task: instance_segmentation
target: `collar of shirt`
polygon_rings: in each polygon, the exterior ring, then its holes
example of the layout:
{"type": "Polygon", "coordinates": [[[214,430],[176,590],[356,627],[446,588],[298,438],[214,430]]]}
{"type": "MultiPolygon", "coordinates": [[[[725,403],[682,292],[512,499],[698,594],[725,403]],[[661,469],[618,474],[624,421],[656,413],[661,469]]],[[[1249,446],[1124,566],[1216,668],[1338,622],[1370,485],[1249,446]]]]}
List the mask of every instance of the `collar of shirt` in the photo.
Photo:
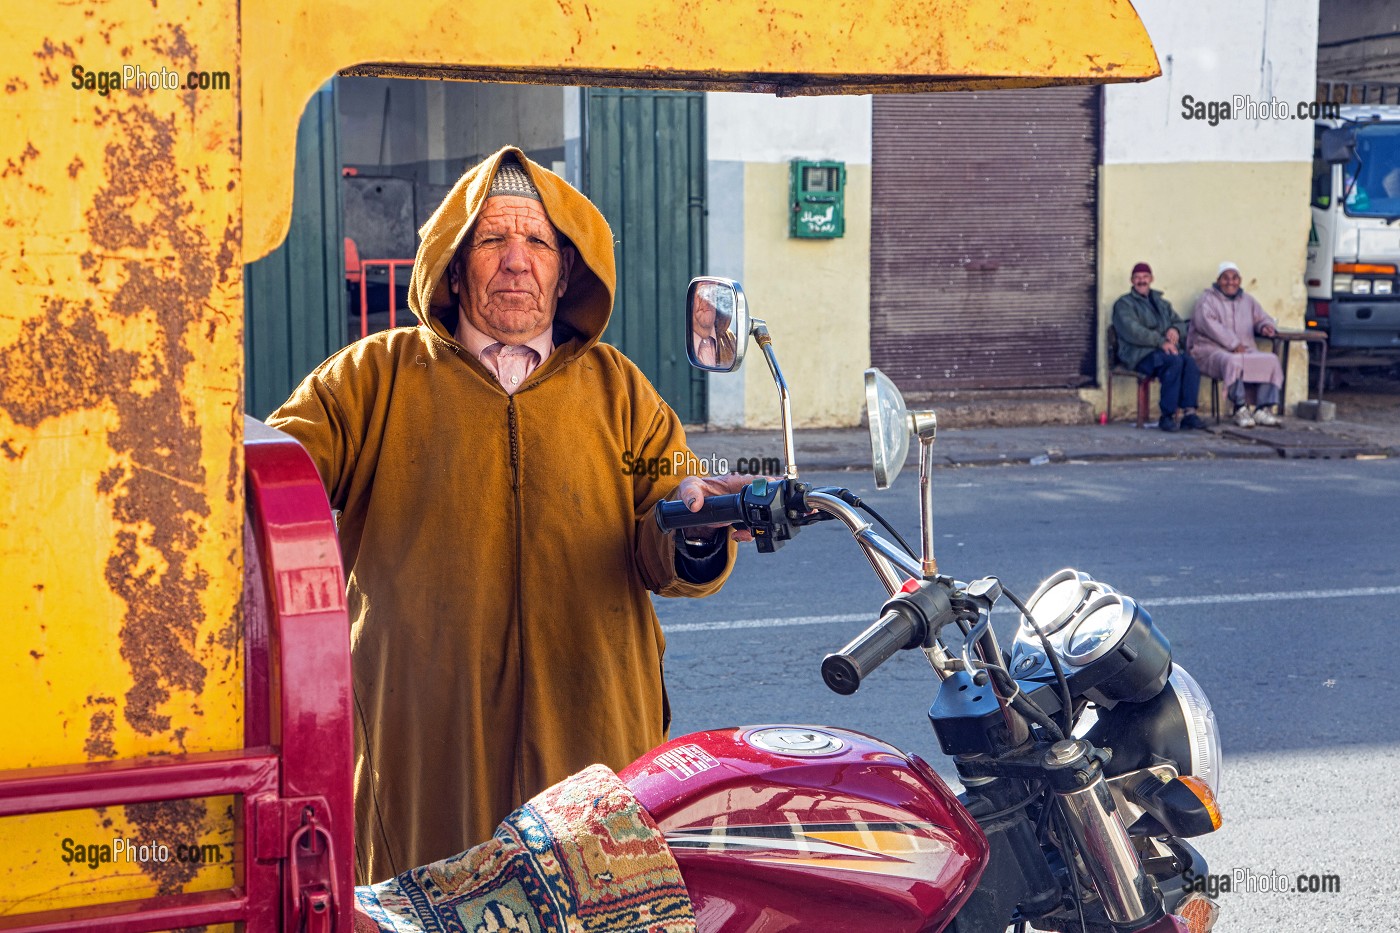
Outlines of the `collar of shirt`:
{"type": "Polygon", "coordinates": [[[550,356],[554,348],[552,327],[521,345],[508,346],[479,330],[467,318],[465,314],[459,314],[458,325],[458,336],[467,348],[498,380],[511,395],[539,365],[550,356]]]}

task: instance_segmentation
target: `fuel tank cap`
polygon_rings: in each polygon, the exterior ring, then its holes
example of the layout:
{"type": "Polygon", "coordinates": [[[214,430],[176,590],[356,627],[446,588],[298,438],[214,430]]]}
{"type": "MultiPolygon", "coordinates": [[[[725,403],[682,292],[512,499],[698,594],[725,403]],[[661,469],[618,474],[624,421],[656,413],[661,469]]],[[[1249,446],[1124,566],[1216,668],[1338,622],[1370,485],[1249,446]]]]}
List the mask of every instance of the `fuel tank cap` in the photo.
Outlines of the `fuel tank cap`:
{"type": "Polygon", "coordinates": [[[784,726],[760,729],[748,734],[745,739],[750,745],[768,752],[795,757],[819,757],[838,753],[845,748],[845,744],[839,737],[816,728],[795,726],[784,726]]]}

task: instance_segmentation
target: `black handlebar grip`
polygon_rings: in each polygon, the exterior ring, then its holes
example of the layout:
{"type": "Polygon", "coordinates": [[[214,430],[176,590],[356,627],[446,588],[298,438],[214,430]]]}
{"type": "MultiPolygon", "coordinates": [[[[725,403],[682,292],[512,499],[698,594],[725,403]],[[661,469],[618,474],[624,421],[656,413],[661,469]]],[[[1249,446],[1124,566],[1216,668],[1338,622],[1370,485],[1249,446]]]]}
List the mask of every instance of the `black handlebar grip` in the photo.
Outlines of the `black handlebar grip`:
{"type": "Polygon", "coordinates": [[[862,679],[899,650],[911,646],[918,634],[918,625],[909,612],[894,607],[838,653],[826,656],[822,663],[822,677],[827,686],[836,693],[846,695],[854,693],[859,687],[862,679]]]}
{"type": "Polygon", "coordinates": [[[664,532],[700,526],[742,523],[744,519],[740,493],[714,496],[706,496],[699,510],[692,513],[684,502],[669,500],[660,502],[657,509],[657,523],[664,532]]]}

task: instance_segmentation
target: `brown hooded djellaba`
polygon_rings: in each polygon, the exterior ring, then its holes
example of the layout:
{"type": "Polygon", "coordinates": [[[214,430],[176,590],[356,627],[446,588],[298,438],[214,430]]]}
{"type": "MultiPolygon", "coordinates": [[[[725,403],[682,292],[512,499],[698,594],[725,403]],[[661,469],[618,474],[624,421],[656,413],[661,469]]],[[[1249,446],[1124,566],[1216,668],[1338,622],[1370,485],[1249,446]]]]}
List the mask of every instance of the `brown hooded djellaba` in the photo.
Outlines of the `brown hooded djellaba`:
{"type": "Polygon", "coordinates": [[[348,581],[356,729],[355,806],[358,881],[378,881],[484,842],[508,812],[551,784],[598,761],[617,770],[665,739],[670,716],[662,678],[663,635],[647,594],[700,597],[718,590],[733,565],[735,546],[729,542],[725,571],[710,584],[691,584],[677,576],[674,541],[657,529],[653,508],[676,490],[680,476],[665,471],[687,446],[680,421],[634,364],[600,340],[611,310],[615,281],[612,234],[600,212],[579,192],[514,149],[504,149],[464,175],[421,232],[409,303],[421,323],[372,335],[345,348],[317,368],[268,422],[296,437],[310,451],[335,509],[348,581]],[[511,396],[454,336],[456,311],[446,288],[446,269],[482,207],[499,161],[512,153],[526,166],[552,222],[580,253],[555,315],[555,349],[511,396]]]}

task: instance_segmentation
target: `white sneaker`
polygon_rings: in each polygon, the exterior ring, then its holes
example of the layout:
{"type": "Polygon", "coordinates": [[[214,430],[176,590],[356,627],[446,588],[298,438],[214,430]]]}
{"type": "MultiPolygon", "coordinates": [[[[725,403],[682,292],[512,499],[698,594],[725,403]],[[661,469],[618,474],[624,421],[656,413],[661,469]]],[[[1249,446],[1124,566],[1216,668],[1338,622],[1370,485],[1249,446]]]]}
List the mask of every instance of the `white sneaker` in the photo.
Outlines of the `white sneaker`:
{"type": "Polygon", "coordinates": [[[1259,407],[1254,411],[1253,416],[1254,422],[1259,425],[1277,427],[1281,425],[1281,421],[1270,409],[1263,407],[1259,407]]]}
{"type": "Polygon", "coordinates": [[[1250,407],[1246,406],[1240,406],[1235,411],[1233,417],[1234,424],[1243,428],[1253,428],[1256,424],[1256,420],[1250,407]]]}

